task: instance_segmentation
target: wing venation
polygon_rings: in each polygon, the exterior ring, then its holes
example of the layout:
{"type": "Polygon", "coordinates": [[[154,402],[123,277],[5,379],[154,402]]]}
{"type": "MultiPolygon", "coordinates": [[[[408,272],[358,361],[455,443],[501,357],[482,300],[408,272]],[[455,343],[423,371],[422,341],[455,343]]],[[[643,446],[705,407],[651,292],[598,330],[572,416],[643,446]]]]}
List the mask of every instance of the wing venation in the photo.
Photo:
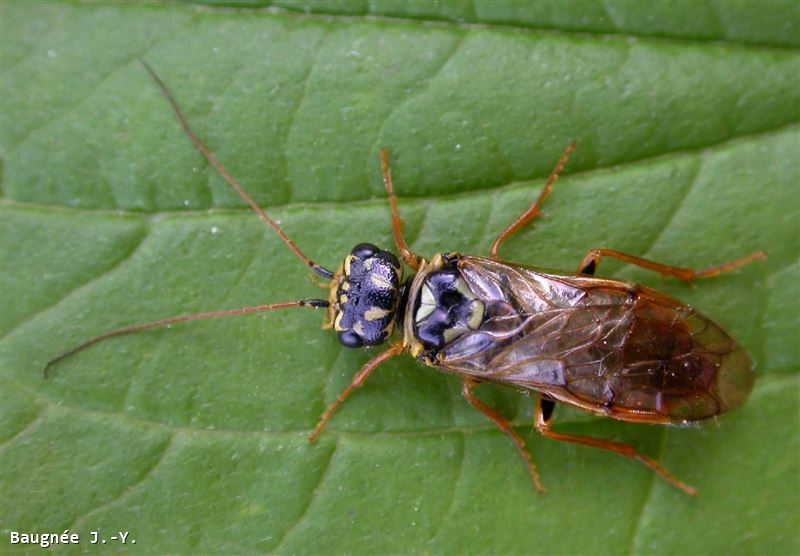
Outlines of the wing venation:
{"type": "Polygon", "coordinates": [[[625,420],[660,422],[688,421],[708,418],[741,404],[752,386],[751,362],[746,354],[721,328],[691,308],[657,292],[629,283],[584,276],[559,276],[477,257],[463,257],[457,267],[469,286],[488,308],[480,328],[462,336],[441,350],[439,362],[448,370],[523,389],[534,389],[587,410],[625,420]]]}

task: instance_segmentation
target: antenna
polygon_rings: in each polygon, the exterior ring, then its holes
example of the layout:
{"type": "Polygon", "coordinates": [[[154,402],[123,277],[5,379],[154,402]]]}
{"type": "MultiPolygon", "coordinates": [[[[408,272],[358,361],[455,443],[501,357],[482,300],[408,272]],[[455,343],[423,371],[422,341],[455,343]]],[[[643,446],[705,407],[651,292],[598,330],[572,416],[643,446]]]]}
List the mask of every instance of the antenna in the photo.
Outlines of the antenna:
{"type": "Polygon", "coordinates": [[[310,260],[253,199],[236,180],[217,160],[213,154],[203,142],[193,132],[171,92],[163,82],[153,68],[141,58],[140,61],[156,83],[172,108],[181,127],[198,151],[217,171],[228,184],[256,213],[266,224],[274,230],[281,239],[294,253],[300,259],[318,275],[327,279],[333,279],[333,272],[310,260]]]}
{"type": "Polygon", "coordinates": [[[145,323],[131,325],[109,331],[91,338],[58,355],[46,363],[43,371],[45,380],[52,375],[52,368],[61,361],[85,349],[102,341],[113,337],[135,333],[156,328],[168,327],[174,324],[195,320],[200,320],[248,314],[297,307],[323,308],[329,306],[328,301],[320,299],[307,299],[301,300],[232,309],[202,313],[186,314],[145,323]]]}
{"type": "MultiPolygon", "coordinates": [[[[297,307],[324,308],[329,306],[329,301],[322,299],[306,299],[301,300],[245,307],[218,311],[180,315],[145,323],[130,325],[103,333],[87,340],[58,355],[46,363],[43,372],[46,379],[51,376],[53,367],[63,360],[108,338],[135,333],[189,321],[234,316],[297,307]]],[[[199,139],[190,128],[182,112],[170,91],[151,67],[143,60],[139,60],[152,77],[171,106],[183,130],[203,157],[213,166],[230,186],[257,214],[267,225],[273,229],[292,252],[318,275],[327,279],[333,279],[333,273],[305,256],[293,242],[216,159],[209,149],[199,139]]]]}

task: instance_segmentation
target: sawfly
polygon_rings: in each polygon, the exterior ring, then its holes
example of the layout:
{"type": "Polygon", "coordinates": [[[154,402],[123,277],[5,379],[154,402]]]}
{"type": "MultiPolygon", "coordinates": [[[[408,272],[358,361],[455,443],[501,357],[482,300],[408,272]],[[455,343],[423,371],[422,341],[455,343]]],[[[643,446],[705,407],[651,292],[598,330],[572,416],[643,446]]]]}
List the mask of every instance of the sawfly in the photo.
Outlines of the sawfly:
{"type": "Polygon", "coordinates": [[[170,105],[182,129],[200,153],[304,264],[329,283],[327,299],[307,299],[172,317],[113,330],[90,339],[55,357],[45,366],[45,377],[59,361],[105,339],[178,323],[297,307],[326,309],[324,328],[332,329],[345,348],[389,344],[387,349],[366,363],[322,415],[309,437],[313,443],[341,404],[385,361],[406,353],[430,367],[459,377],[464,399],[507,435],[523,458],[537,491],[545,491],[523,440],[505,417],[476,397],[473,391],[477,384],[493,383],[535,395],[534,428],[547,438],[604,449],[639,461],[671,484],[691,495],[697,491],[674,476],[654,460],[623,443],[551,431],[551,417],[557,401],[594,414],[633,423],[686,424],[714,417],[742,405],[753,387],[752,363],[746,352],[721,328],[690,307],[662,293],[637,284],[593,276],[603,257],[610,257],[688,282],[718,275],[767,256],[762,252],[699,271],[662,264],[609,249],[592,250],[583,258],[575,274],[556,274],[502,260],[497,253],[502,243],[537,217],[575,145],[568,146],[555,166],[537,199],[495,238],[487,257],[445,252],[426,259],[414,253],[405,241],[385,148],[380,151],[380,168],[390,207],[393,237],[399,256],[366,242],[355,246],[334,272],[309,259],[239,184],[192,131],[171,92],[147,63],[142,62],[170,105]],[[401,261],[413,272],[407,278],[401,261]]]}

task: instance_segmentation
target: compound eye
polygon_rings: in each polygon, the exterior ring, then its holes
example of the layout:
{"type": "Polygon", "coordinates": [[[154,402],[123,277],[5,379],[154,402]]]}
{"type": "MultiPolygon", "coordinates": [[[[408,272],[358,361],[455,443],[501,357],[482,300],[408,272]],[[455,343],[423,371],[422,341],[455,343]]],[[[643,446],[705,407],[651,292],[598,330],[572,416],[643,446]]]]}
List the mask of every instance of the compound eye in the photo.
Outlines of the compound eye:
{"type": "Polygon", "coordinates": [[[363,339],[357,334],[351,330],[338,332],[338,338],[340,342],[343,346],[353,348],[357,348],[363,346],[363,339]]]}
{"type": "Polygon", "coordinates": [[[365,260],[375,255],[380,249],[376,246],[372,244],[368,243],[362,243],[357,245],[351,250],[351,254],[362,260],[365,260]]]}
{"type": "Polygon", "coordinates": [[[379,257],[388,262],[392,266],[396,269],[400,269],[400,263],[397,257],[393,253],[386,251],[382,251],[379,256],[379,257]]]}

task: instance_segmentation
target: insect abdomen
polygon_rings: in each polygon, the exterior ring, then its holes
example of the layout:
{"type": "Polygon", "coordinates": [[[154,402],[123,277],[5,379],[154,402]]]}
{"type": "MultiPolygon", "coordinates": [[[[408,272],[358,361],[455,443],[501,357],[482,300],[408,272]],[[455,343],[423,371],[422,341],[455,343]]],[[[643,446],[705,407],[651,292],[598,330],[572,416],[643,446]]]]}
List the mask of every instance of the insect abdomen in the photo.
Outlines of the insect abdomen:
{"type": "Polygon", "coordinates": [[[600,406],[612,416],[623,420],[688,421],[705,419],[733,409],[745,400],[752,386],[751,361],[745,352],[718,326],[692,309],[651,290],[639,288],[621,320],[614,324],[619,327],[617,333],[607,328],[608,333],[596,348],[588,348],[605,360],[591,372],[595,377],[587,377],[585,367],[574,357],[567,356],[565,368],[565,388],[583,400],[600,406]],[[609,337],[615,341],[612,345],[602,345],[609,337]]]}
{"type": "Polygon", "coordinates": [[[624,420],[663,422],[702,420],[725,412],[739,405],[747,396],[752,386],[751,362],[742,349],[719,327],[692,309],[651,290],[635,287],[631,302],[608,310],[617,316],[597,325],[591,342],[564,355],[562,389],[577,398],[573,403],[596,412],[624,420]]]}

